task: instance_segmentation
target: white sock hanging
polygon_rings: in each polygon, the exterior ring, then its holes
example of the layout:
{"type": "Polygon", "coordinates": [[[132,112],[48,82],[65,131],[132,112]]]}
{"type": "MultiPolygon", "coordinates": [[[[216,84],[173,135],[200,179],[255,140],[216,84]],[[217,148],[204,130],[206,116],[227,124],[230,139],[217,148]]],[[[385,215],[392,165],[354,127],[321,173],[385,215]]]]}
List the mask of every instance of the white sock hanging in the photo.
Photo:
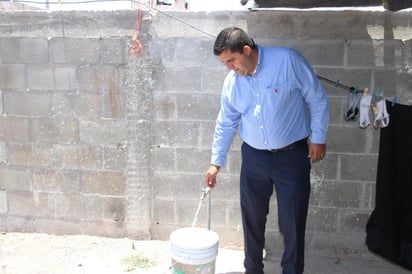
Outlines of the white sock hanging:
{"type": "Polygon", "coordinates": [[[389,122],[389,115],[387,111],[386,105],[386,101],[382,98],[376,103],[377,111],[376,115],[375,113],[374,122],[374,127],[376,128],[380,127],[381,128],[388,126],[389,122]]]}
{"type": "Polygon", "coordinates": [[[360,119],[359,117],[360,127],[363,128],[367,128],[370,124],[370,120],[369,113],[371,105],[371,101],[372,97],[370,94],[365,94],[367,95],[362,96],[360,103],[360,119]]]}

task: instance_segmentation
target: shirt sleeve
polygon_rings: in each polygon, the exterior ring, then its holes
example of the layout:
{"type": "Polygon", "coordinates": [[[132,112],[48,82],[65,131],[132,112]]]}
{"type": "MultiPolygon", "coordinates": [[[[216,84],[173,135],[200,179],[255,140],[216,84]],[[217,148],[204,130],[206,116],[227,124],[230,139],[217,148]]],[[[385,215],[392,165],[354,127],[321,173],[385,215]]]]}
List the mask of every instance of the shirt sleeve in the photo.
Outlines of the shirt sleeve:
{"type": "Polygon", "coordinates": [[[327,131],[329,120],[329,102],[327,94],[308,62],[303,58],[301,54],[297,53],[294,64],[294,68],[296,71],[297,80],[301,86],[302,95],[310,111],[311,122],[310,126],[311,130],[311,134],[310,139],[312,143],[325,144],[327,139],[327,131]]]}
{"type": "Polygon", "coordinates": [[[230,101],[231,95],[233,91],[233,85],[229,83],[230,82],[226,80],[222,90],[221,103],[221,108],[217,117],[216,122],[212,148],[211,164],[218,166],[224,166],[226,162],[227,155],[234,137],[237,131],[240,119],[241,119],[241,114],[231,105],[230,101]]]}

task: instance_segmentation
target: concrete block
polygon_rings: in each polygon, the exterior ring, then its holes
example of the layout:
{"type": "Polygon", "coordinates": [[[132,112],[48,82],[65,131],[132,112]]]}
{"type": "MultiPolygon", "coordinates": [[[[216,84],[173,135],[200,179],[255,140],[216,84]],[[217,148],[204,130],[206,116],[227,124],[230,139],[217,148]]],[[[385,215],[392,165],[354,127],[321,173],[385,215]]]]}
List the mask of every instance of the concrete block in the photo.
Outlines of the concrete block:
{"type": "Polygon", "coordinates": [[[375,204],[376,192],[376,183],[374,182],[370,183],[366,183],[364,184],[365,190],[365,196],[363,201],[362,208],[367,209],[371,212],[374,208],[375,204]]]}
{"type": "Polygon", "coordinates": [[[214,95],[205,95],[195,94],[191,95],[185,94],[183,95],[177,96],[176,100],[177,104],[177,118],[180,120],[210,120],[214,121],[216,118],[220,108],[219,100],[220,101],[219,97],[214,95]]]}
{"type": "Polygon", "coordinates": [[[199,142],[200,126],[198,122],[184,121],[169,122],[165,121],[154,121],[154,145],[169,147],[167,146],[186,147],[196,147],[199,142]]]}
{"type": "Polygon", "coordinates": [[[176,162],[177,172],[189,173],[193,172],[201,174],[205,172],[209,166],[210,160],[210,152],[205,150],[194,149],[186,148],[176,149],[176,162]]]}
{"type": "Polygon", "coordinates": [[[52,97],[51,93],[46,93],[42,94],[36,93],[5,92],[4,93],[4,111],[9,114],[13,115],[30,116],[47,116],[51,114],[52,104],[52,97]]]}
{"type": "Polygon", "coordinates": [[[120,87],[121,79],[121,75],[117,66],[113,65],[101,65],[99,66],[86,66],[78,68],[78,87],[81,92],[106,92],[112,90],[118,91],[120,87]]]}
{"type": "Polygon", "coordinates": [[[411,100],[412,80],[410,76],[410,70],[407,68],[400,70],[378,70],[374,71],[374,76],[375,88],[379,88],[382,96],[392,101],[394,96],[397,96],[397,103],[403,104],[410,105],[411,100]]]}
{"type": "Polygon", "coordinates": [[[275,231],[277,232],[279,231],[278,222],[278,215],[277,200],[275,191],[274,190],[270,199],[269,209],[269,213],[267,217],[267,222],[266,224],[267,230],[271,231],[275,231]]]}
{"type": "MultiPolygon", "coordinates": [[[[240,174],[242,160],[240,151],[236,150],[230,150],[228,154],[226,166],[227,171],[231,174],[237,175],[240,174]]],[[[208,151],[209,155],[209,158],[211,158],[211,151],[208,151]]]]}
{"type": "Polygon", "coordinates": [[[179,95],[173,94],[168,94],[162,93],[160,94],[154,94],[153,99],[153,109],[154,119],[157,120],[176,120],[177,116],[177,104],[176,97],[179,95]]]}
{"type": "Polygon", "coordinates": [[[163,199],[167,200],[172,198],[178,201],[186,199],[195,199],[201,195],[201,190],[204,184],[199,175],[191,174],[173,174],[173,176],[169,173],[165,173],[163,174],[155,174],[152,181],[153,185],[153,192],[154,198],[159,199],[163,199]]]}
{"type": "MultiPolygon", "coordinates": [[[[242,220],[240,208],[240,203],[237,201],[227,201],[226,204],[227,204],[226,209],[227,207],[227,218],[226,223],[227,221],[227,226],[232,229],[237,229],[235,230],[241,231],[242,229],[242,220]]],[[[213,202],[211,207],[215,208],[215,206],[213,202]]]]}
{"type": "Polygon", "coordinates": [[[344,209],[340,211],[339,216],[340,222],[339,220],[340,225],[339,232],[348,233],[364,233],[365,231],[366,225],[370,215],[369,211],[354,210],[344,209]]]}
{"type": "MultiPolygon", "coordinates": [[[[210,120],[212,121],[202,121],[201,125],[200,126],[200,147],[198,148],[210,150],[212,145],[214,132],[215,126],[215,120],[210,120]]],[[[216,116],[217,118],[217,113],[216,116]]]]}
{"type": "Polygon", "coordinates": [[[328,140],[329,140],[327,148],[329,152],[338,153],[343,153],[341,152],[350,153],[362,153],[368,152],[368,145],[367,147],[368,140],[367,131],[360,129],[358,123],[351,122],[347,122],[344,126],[337,126],[333,125],[329,126],[328,133],[328,140]]]}
{"type": "Polygon", "coordinates": [[[118,223],[119,225],[124,223],[125,222],[126,214],[126,199],[124,198],[112,197],[105,197],[103,200],[103,216],[105,221],[112,221],[118,223]]]}
{"type": "MultiPolygon", "coordinates": [[[[0,215],[5,214],[8,212],[8,207],[7,192],[3,190],[0,190],[0,215]]],[[[0,231],[2,230],[1,227],[2,227],[1,223],[2,223],[0,220],[0,231]]]]}
{"type": "Polygon", "coordinates": [[[78,144],[80,145],[74,144],[70,145],[54,145],[55,151],[55,166],[62,168],[75,169],[98,170],[102,168],[103,152],[101,146],[86,145],[78,144]]]}
{"type": "Polygon", "coordinates": [[[42,118],[32,118],[31,128],[33,139],[33,141],[38,142],[56,143],[65,144],[76,142],[78,139],[78,125],[76,120],[71,118],[64,119],[42,118]]]}
{"type": "Polygon", "coordinates": [[[154,171],[160,173],[171,172],[175,172],[176,170],[176,152],[175,148],[154,147],[153,150],[153,161],[152,166],[154,171]]]}
{"type": "MultiPolygon", "coordinates": [[[[213,192],[213,200],[223,200],[228,202],[239,201],[240,196],[239,191],[239,174],[232,175],[226,173],[226,171],[221,169],[217,178],[217,183],[216,188],[213,192]]],[[[204,175],[207,170],[208,169],[204,169],[206,170],[198,176],[200,176],[199,182],[200,181],[202,187],[206,186],[205,185],[205,179],[204,175]]],[[[208,164],[206,168],[210,166],[208,164]]]]}
{"type": "Polygon", "coordinates": [[[122,93],[120,89],[109,89],[108,92],[103,94],[102,97],[102,116],[105,118],[124,118],[127,111],[126,110],[126,97],[124,93],[122,93]]]}
{"type": "Polygon", "coordinates": [[[11,214],[7,215],[6,216],[7,231],[13,231],[24,233],[30,233],[37,232],[37,223],[38,219],[32,216],[25,215],[23,216],[13,216],[11,214]]]}
{"type": "Polygon", "coordinates": [[[100,59],[99,57],[101,44],[99,39],[95,38],[81,38],[61,37],[57,37],[50,40],[50,59],[51,63],[64,64],[95,64],[99,63],[100,59]]]}
{"type": "MultiPolygon", "coordinates": [[[[208,38],[202,39],[195,37],[191,37],[187,38],[182,38],[176,39],[176,43],[166,43],[170,46],[174,48],[174,62],[171,63],[172,66],[195,66],[199,64],[204,64],[210,59],[217,58],[213,53],[213,46],[214,40],[208,38]],[[189,48],[188,45],[192,45],[189,48]]],[[[167,60],[166,58],[162,60],[167,60]]]]}
{"type": "Polygon", "coordinates": [[[311,174],[311,178],[312,188],[317,188],[318,184],[322,184],[324,180],[334,180],[338,178],[339,171],[338,160],[338,155],[327,151],[326,156],[323,160],[312,164],[311,174]]]}
{"type": "Polygon", "coordinates": [[[83,172],[81,175],[81,182],[82,190],[81,190],[83,194],[95,194],[115,196],[124,196],[126,187],[126,178],[124,174],[120,172],[83,172]]]}
{"type": "Polygon", "coordinates": [[[172,224],[176,222],[175,217],[175,215],[176,201],[171,200],[155,199],[155,201],[153,204],[153,223],[157,225],[172,224]]]}
{"type": "Polygon", "coordinates": [[[39,144],[35,145],[29,144],[19,144],[13,143],[8,145],[8,160],[11,165],[18,165],[28,167],[28,166],[35,167],[51,167],[55,164],[53,162],[54,156],[54,152],[53,148],[48,144],[39,144]]]}
{"type": "MultiPolygon", "coordinates": [[[[197,207],[200,200],[190,199],[180,200],[180,199],[176,201],[176,218],[177,220],[176,224],[180,226],[190,226],[192,225],[194,220],[197,207]]],[[[204,223],[204,219],[199,216],[198,217],[198,222],[195,223],[197,224],[204,223]]],[[[201,214],[199,211],[199,215],[201,214]]],[[[205,209],[205,207],[202,208],[205,209]]]]}
{"type": "Polygon", "coordinates": [[[0,119],[0,139],[4,141],[25,142],[29,141],[30,139],[29,123],[29,119],[25,117],[2,116],[0,119]]]}
{"type": "Polygon", "coordinates": [[[377,170],[377,163],[378,155],[341,155],[341,179],[344,180],[367,181],[371,182],[375,181],[377,170]]]}
{"type": "Polygon", "coordinates": [[[348,66],[357,67],[381,67],[384,65],[380,57],[383,52],[381,48],[379,47],[379,43],[374,43],[371,41],[351,41],[347,43],[347,62],[348,66]]]}
{"type": "Polygon", "coordinates": [[[79,175],[77,171],[67,170],[62,169],[58,170],[44,169],[40,168],[33,171],[33,191],[38,192],[61,192],[69,194],[76,194],[80,193],[80,186],[79,175]]]}
{"type": "Polygon", "coordinates": [[[31,65],[26,67],[27,89],[30,90],[43,90],[41,91],[50,90],[54,90],[55,86],[54,67],[50,65],[31,65]]]}
{"type": "Polygon", "coordinates": [[[83,198],[85,219],[88,221],[101,221],[103,218],[103,212],[104,198],[99,195],[84,195],[83,198]]]}
{"type": "Polygon", "coordinates": [[[127,120],[102,120],[98,122],[84,120],[80,120],[79,125],[80,141],[87,144],[104,145],[121,145],[126,143],[127,133],[127,120]]]}
{"type": "Polygon", "coordinates": [[[266,260],[270,259],[272,257],[281,257],[283,253],[284,248],[283,243],[283,239],[281,235],[278,231],[273,231],[266,229],[265,240],[266,260]]]}
{"type": "Polygon", "coordinates": [[[172,66],[170,67],[156,68],[154,75],[154,91],[171,92],[188,93],[199,92],[201,89],[201,78],[202,68],[199,66],[188,66],[180,67],[172,66]]]}
{"type": "Polygon", "coordinates": [[[97,120],[102,117],[102,94],[96,93],[82,93],[78,94],[68,93],[53,93],[53,112],[54,116],[61,117],[73,117],[92,120],[97,120]]]}
{"type": "Polygon", "coordinates": [[[25,65],[21,64],[0,64],[0,88],[5,89],[13,89],[19,91],[25,90],[26,88],[25,65]]]}
{"type": "Polygon", "coordinates": [[[126,171],[127,167],[127,152],[124,148],[118,147],[104,147],[103,150],[103,167],[105,170],[122,171],[126,171]]]}
{"type": "Polygon", "coordinates": [[[84,205],[83,200],[81,194],[60,194],[55,194],[56,205],[55,214],[56,218],[66,220],[80,220],[84,219],[84,205]]]}
{"type": "Polygon", "coordinates": [[[166,66],[171,66],[174,64],[175,60],[174,56],[175,48],[173,45],[177,42],[177,38],[172,39],[168,39],[163,37],[158,37],[158,39],[154,39],[151,44],[150,51],[156,61],[157,62],[161,62],[166,66]]]}
{"type": "Polygon", "coordinates": [[[75,108],[77,105],[79,95],[78,94],[63,92],[55,92],[53,93],[52,102],[53,107],[52,110],[52,115],[57,118],[69,117],[73,117],[74,116],[75,108]]]}
{"type": "Polygon", "coordinates": [[[5,163],[7,163],[7,150],[6,143],[4,142],[0,142],[0,164],[5,163]]]}
{"type": "Polygon", "coordinates": [[[330,66],[342,66],[344,63],[345,45],[342,39],[336,40],[313,40],[309,41],[305,40],[293,40],[289,42],[288,46],[295,49],[299,51],[302,55],[309,63],[313,67],[325,65],[330,66]]]}
{"type": "Polygon", "coordinates": [[[326,208],[314,207],[310,207],[308,212],[307,225],[307,232],[321,232],[336,233],[338,228],[338,208],[326,208]]]}
{"type": "Polygon", "coordinates": [[[170,176],[170,174],[175,174],[171,173],[167,174],[168,173],[159,173],[158,171],[153,174],[152,182],[153,190],[153,199],[156,200],[160,199],[163,200],[169,200],[174,198],[175,189],[173,186],[180,180],[177,176],[170,176]]]}
{"type": "Polygon", "coordinates": [[[56,211],[55,194],[52,193],[34,192],[33,195],[35,206],[35,216],[37,217],[54,219],[56,216],[56,211]]]}
{"type": "Polygon", "coordinates": [[[327,254],[329,255],[334,254],[342,256],[344,254],[365,254],[366,250],[365,241],[365,234],[363,233],[349,232],[351,233],[341,233],[337,234],[327,233],[310,233],[307,238],[312,238],[309,244],[305,245],[310,249],[308,253],[313,254],[320,254],[324,255],[327,254]]]}
{"type": "Polygon", "coordinates": [[[2,63],[32,64],[35,63],[49,63],[48,42],[47,38],[43,37],[12,37],[10,38],[0,38],[0,55],[2,55],[2,63]]]}
{"type": "Polygon", "coordinates": [[[11,166],[0,166],[0,189],[8,190],[9,191],[19,190],[32,191],[32,172],[29,170],[31,169],[13,167],[11,166]]]}
{"type": "Polygon", "coordinates": [[[120,64],[122,65],[127,64],[129,52],[129,49],[126,47],[127,45],[125,38],[103,38],[101,42],[100,53],[101,59],[101,63],[106,64],[120,64]]]}
{"type": "MultiPolygon", "coordinates": [[[[339,124],[339,125],[349,123],[346,125],[351,125],[353,124],[343,119],[344,115],[346,111],[346,103],[349,92],[347,93],[342,92],[341,96],[329,96],[329,119],[330,117],[329,123],[330,125],[334,125],[339,124]]],[[[358,113],[357,119],[353,123],[357,122],[359,118],[359,114],[358,113]]]]}
{"type": "Polygon", "coordinates": [[[7,231],[6,222],[6,215],[4,215],[0,214],[0,230],[1,232],[5,232],[7,231]]]}
{"type": "Polygon", "coordinates": [[[87,120],[95,121],[102,117],[102,94],[96,93],[79,93],[75,98],[75,104],[73,108],[75,117],[82,119],[87,120]]]}
{"type": "Polygon", "coordinates": [[[74,66],[55,66],[53,69],[54,78],[55,90],[60,91],[58,90],[68,91],[66,90],[72,91],[76,91],[77,89],[77,77],[76,79],[77,68],[74,66]]]}
{"type": "MultiPolygon", "coordinates": [[[[213,104],[216,104],[220,106],[220,97],[223,84],[225,78],[228,72],[227,68],[222,64],[218,63],[213,66],[203,68],[201,74],[202,80],[201,85],[201,89],[202,93],[209,93],[214,94],[218,97],[216,97],[216,102],[213,104]]],[[[215,58],[218,60],[216,56],[215,58]]],[[[215,62],[219,62],[221,61],[217,61],[215,62]]]]}
{"type": "Polygon", "coordinates": [[[359,208],[361,205],[362,191],[363,185],[362,183],[340,182],[328,181],[324,181],[313,190],[312,196],[319,206],[327,207],[348,208],[359,208]]]}
{"type": "Polygon", "coordinates": [[[22,217],[29,216],[33,217],[36,216],[36,206],[35,201],[33,196],[33,192],[29,191],[8,191],[7,193],[8,195],[9,215],[13,216],[20,216],[22,217]]]}

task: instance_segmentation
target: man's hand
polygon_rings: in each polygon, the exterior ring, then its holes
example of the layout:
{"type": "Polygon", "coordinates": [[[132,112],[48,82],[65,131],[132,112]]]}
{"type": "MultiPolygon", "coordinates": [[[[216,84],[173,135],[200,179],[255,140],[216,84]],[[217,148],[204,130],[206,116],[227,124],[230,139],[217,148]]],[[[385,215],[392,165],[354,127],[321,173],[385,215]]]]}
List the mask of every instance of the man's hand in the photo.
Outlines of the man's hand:
{"type": "Polygon", "coordinates": [[[315,162],[323,159],[326,153],[326,144],[320,144],[310,143],[309,146],[309,153],[308,157],[311,158],[312,162],[315,162]]]}
{"type": "Polygon", "coordinates": [[[206,174],[206,185],[211,188],[214,188],[216,184],[216,178],[218,173],[220,169],[220,167],[219,166],[211,165],[208,170],[206,174]]]}

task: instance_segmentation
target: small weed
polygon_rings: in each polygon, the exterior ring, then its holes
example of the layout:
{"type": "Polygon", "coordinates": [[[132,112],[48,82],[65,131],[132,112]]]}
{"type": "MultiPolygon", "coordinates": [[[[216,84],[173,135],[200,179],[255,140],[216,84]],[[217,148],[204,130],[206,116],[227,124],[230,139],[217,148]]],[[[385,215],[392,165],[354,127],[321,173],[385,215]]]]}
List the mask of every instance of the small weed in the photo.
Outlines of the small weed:
{"type": "Polygon", "coordinates": [[[156,265],[156,263],[151,261],[146,257],[142,255],[138,254],[136,255],[131,255],[121,260],[121,261],[126,267],[125,271],[128,272],[134,271],[135,270],[139,268],[147,269],[151,267],[156,265]]]}

